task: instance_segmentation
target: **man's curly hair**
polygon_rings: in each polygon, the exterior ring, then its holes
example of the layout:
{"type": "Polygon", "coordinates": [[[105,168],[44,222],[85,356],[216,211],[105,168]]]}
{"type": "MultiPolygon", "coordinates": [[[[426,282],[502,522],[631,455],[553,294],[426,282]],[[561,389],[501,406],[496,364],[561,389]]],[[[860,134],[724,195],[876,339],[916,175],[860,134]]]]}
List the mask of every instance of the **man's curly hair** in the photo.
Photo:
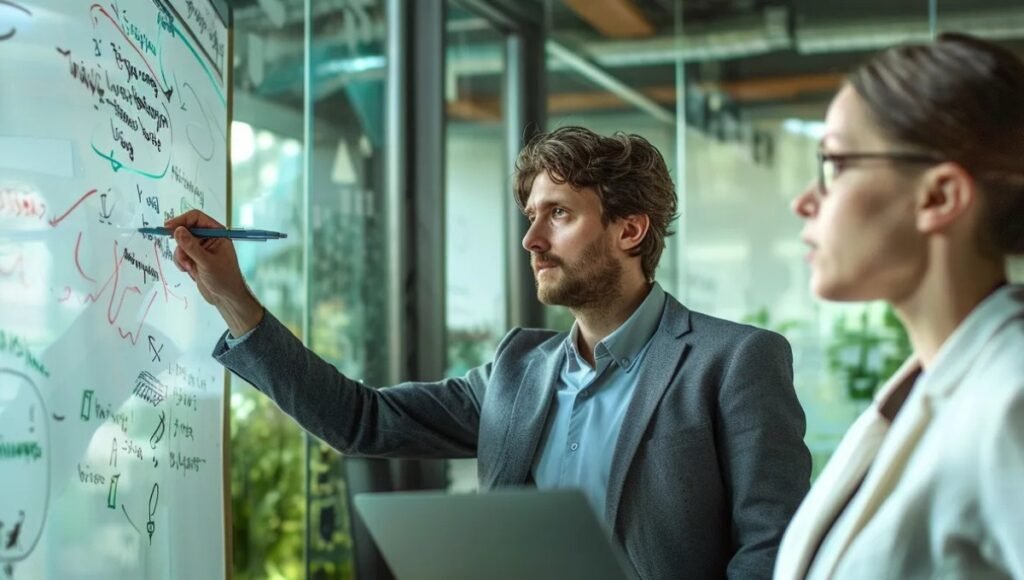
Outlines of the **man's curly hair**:
{"type": "Polygon", "coordinates": [[[535,178],[544,171],[555,184],[567,183],[575,190],[590,188],[599,196],[602,206],[602,219],[605,224],[632,215],[644,214],[650,217],[650,226],[645,238],[633,251],[632,255],[641,257],[642,270],[646,279],[651,282],[668,236],[674,233],[668,228],[677,215],[677,197],[665,160],[659,151],[641,136],[619,132],[607,137],[582,127],[568,126],[535,136],[521,151],[515,164],[514,193],[516,202],[521,210],[525,209],[535,178]]]}

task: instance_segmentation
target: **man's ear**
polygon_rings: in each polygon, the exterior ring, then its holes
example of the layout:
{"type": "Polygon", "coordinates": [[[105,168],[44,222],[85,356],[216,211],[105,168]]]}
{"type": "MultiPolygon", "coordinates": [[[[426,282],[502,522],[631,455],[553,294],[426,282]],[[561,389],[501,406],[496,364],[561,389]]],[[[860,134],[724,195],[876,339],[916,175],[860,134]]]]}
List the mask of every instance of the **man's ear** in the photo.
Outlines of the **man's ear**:
{"type": "Polygon", "coordinates": [[[617,242],[619,249],[628,252],[639,246],[646,237],[650,224],[650,219],[648,215],[644,214],[633,214],[620,219],[620,233],[617,242]]]}
{"type": "Polygon", "coordinates": [[[916,205],[917,229],[923,233],[931,233],[946,230],[972,207],[977,197],[977,186],[972,176],[958,164],[951,162],[946,162],[928,170],[921,182],[923,186],[919,193],[916,205]]]}

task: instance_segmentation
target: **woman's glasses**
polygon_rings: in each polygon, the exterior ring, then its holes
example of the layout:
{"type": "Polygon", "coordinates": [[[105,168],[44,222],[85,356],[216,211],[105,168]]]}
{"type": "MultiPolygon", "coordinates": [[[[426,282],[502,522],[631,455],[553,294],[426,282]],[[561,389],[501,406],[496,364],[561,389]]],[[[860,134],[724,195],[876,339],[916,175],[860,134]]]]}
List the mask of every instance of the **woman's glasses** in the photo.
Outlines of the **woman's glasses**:
{"type": "Polygon", "coordinates": [[[860,152],[838,153],[825,153],[819,151],[817,155],[818,159],[818,186],[820,195],[826,195],[839,173],[843,164],[853,161],[872,160],[886,160],[891,162],[925,164],[941,163],[945,160],[928,154],[904,152],[860,152]]]}

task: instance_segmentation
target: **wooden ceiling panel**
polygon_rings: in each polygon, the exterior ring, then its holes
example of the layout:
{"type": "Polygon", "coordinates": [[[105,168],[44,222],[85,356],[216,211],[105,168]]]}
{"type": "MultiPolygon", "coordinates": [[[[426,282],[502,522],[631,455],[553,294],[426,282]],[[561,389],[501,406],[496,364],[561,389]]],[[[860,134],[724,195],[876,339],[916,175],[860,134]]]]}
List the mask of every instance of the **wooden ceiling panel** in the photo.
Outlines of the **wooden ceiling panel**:
{"type": "MultiPolygon", "coordinates": [[[[826,73],[721,82],[703,82],[698,85],[706,92],[722,92],[737,104],[746,105],[776,102],[790,102],[808,96],[834,93],[842,84],[844,76],[840,74],[826,73]]],[[[549,94],[548,99],[548,112],[552,114],[564,114],[587,111],[619,109],[630,106],[619,97],[607,91],[566,91],[549,94]]],[[[476,98],[448,102],[448,113],[452,118],[465,121],[496,122],[501,120],[501,102],[494,98],[476,98]]],[[[638,90],[653,101],[666,106],[675,106],[676,90],[675,85],[646,86],[638,90]]]]}
{"type": "Polygon", "coordinates": [[[564,0],[565,4],[569,7],[581,18],[605,36],[611,38],[637,38],[654,36],[655,30],[654,26],[632,0],[564,0]]]}

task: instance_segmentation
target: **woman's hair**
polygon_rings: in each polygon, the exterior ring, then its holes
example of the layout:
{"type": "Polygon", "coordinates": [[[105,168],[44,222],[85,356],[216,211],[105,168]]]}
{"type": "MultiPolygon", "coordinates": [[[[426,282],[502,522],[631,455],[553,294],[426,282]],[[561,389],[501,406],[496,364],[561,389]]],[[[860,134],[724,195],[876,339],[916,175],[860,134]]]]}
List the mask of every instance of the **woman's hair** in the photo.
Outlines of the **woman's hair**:
{"type": "Polygon", "coordinates": [[[637,135],[619,132],[606,137],[582,127],[567,126],[535,136],[521,151],[515,164],[514,195],[520,210],[525,208],[535,178],[544,171],[555,184],[568,183],[573,189],[592,188],[600,198],[604,224],[632,215],[646,214],[651,222],[646,236],[630,255],[640,255],[644,277],[651,281],[664,248],[666,237],[672,234],[668,227],[676,217],[677,197],[665,162],[659,151],[645,139],[637,135]]]}
{"type": "Polygon", "coordinates": [[[904,45],[887,50],[863,65],[849,77],[849,82],[864,101],[881,130],[896,141],[958,164],[971,174],[982,193],[983,228],[981,241],[986,249],[1001,254],[1024,254],[1024,64],[1011,52],[994,44],[964,34],[944,33],[931,43],[904,45]]]}

